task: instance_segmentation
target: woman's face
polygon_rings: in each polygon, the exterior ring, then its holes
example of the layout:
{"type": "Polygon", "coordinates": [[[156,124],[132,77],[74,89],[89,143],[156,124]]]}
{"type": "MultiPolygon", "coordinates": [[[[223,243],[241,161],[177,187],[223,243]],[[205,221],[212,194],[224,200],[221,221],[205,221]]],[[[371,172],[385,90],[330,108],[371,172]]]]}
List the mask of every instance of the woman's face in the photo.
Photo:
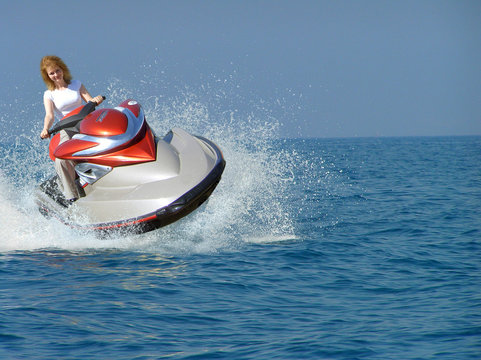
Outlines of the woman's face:
{"type": "Polygon", "coordinates": [[[47,73],[49,77],[54,83],[61,82],[63,81],[63,72],[61,68],[57,66],[50,66],[52,67],[47,67],[47,73]]]}

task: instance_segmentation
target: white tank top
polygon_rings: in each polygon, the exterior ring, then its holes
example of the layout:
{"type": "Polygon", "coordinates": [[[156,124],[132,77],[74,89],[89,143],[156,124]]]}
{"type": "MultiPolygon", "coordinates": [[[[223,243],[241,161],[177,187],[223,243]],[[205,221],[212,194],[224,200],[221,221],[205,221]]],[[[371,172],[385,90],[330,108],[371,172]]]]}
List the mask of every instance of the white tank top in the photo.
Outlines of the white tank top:
{"type": "Polygon", "coordinates": [[[44,99],[46,98],[52,101],[54,105],[54,110],[56,118],[60,119],[73,110],[78,107],[82,105],[82,99],[80,93],[81,82],[78,80],[72,80],[67,89],[59,90],[46,90],[44,93],[44,99]]]}

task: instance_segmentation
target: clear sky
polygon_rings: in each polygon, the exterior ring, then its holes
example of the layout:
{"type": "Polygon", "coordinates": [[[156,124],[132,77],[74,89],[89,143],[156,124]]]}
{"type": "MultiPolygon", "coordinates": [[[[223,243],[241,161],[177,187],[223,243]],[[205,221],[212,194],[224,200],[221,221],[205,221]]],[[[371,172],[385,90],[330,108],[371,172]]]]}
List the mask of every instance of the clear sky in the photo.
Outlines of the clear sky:
{"type": "Polygon", "coordinates": [[[92,94],[98,92],[91,88],[108,78],[164,82],[162,89],[187,86],[199,91],[203,88],[236,95],[243,100],[238,103],[234,100],[228,106],[262,103],[283,123],[282,135],[294,137],[409,136],[414,135],[458,135],[481,134],[481,1],[477,0],[364,0],[354,1],[292,0],[234,1],[230,0],[114,1],[2,1],[0,5],[2,112],[12,104],[40,102],[44,86],[39,76],[39,60],[45,54],[57,54],[65,60],[76,77],[88,83],[92,94]]]}

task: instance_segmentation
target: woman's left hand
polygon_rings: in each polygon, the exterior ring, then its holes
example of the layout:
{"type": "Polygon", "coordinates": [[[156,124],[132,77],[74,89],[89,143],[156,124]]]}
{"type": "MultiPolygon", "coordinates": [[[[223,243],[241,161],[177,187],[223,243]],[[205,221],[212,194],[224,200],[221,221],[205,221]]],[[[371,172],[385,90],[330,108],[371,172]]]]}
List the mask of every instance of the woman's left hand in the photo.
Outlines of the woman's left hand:
{"type": "Polygon", "coordinates": [[[100,94],[99,96],[97,96],[91,99],[93,100],[90,101],[97,103],[97,105],[99,105],[103,102],[103,98],[100,94]]]}

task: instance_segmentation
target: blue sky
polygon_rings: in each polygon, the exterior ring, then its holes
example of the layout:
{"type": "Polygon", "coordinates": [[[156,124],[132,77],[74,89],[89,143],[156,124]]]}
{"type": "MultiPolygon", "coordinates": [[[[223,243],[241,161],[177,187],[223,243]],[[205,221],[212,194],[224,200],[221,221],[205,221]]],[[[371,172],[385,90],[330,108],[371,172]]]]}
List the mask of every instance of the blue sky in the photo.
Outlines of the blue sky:
{"type": "Polygon", "coordinates": [[[280,0],[248,1],[215,0],[211,1],[123,1],[84,1],[13,1],[0,3],[2,90],[1,118],[6,118],[5,109],[21,106],[42,110],[40,94],[45,90],[38,71],[39,59],[46,54],[57,54],[67,62],[75,76],[85,82],[92,93],[106,90],[101,84],[112,78],[130,81],[157,82],[150,95],[176,88],[188,87],[199,93],[208,87],[211,94],[223,93],[228,101],[225,107],[246,107],[261,103],[282,123],[281,136],[300,137],[404,136],[481,134],[481,0],[329,1],[280,0]]]}

